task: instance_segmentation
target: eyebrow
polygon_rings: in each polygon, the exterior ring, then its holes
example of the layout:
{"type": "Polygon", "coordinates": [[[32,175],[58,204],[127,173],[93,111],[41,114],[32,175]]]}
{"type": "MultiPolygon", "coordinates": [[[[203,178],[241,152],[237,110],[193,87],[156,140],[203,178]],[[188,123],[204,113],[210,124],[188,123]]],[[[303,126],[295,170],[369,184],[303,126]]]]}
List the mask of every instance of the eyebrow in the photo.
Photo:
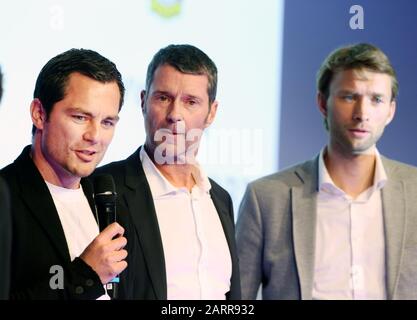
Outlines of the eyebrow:
{"type": "Polygon", "coordinates": [[[111,116],[109,116],[104,119],[106,119],[116,121],[116,122],[119,121],[120,117],[118,115],[113,117],[111,116]]]}
{"type": "Polygon", "coordinates": [[[172,95],[171,93],[167,91],[158,90],[153,92],[152,91],[152,96],[161,95],[173,96],[172,95]]]}
{"type": "MultiPolygon", "coordinates": [[[[166,95],[171,97],[175,95],[169,92],[170,91],[157,90],[152,93],[152,96],[161,95],[166,95]]],[[[183,97],[190,99],[203,100],[203,99],[197,96],[190,94],[183,94],[183,97]]]]}
{"type": "MultiPolygon", "coordinates": [[[[343,89],[339,91],[338,92],[339,95],[348,94],[361,95],[355,90],[347,89],[343,89]]],[[[387,95],[383,93],[377,92],[371,92],[370,95],[375,96],[387,97],[387,95]]]]}
{"type": "Polygon", "coordinates": [[[198,100],[199,102],[203,101],[203,99],[197,96],[187,94],[186,93],[185,98],[189,100],[191,99],[198,100]]]}

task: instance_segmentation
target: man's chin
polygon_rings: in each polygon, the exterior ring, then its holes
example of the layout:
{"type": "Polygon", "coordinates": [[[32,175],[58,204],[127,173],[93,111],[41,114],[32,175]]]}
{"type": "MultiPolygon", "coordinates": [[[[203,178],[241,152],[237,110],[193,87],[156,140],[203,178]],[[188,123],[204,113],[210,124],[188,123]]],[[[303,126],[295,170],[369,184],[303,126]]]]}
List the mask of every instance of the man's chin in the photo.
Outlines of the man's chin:
{"type": "Polygon", "coordinates": [[[359,156],[360,155],[373,155],[374,153],[375,148],[375,144],[366,144],[364,145],[356,146],[352,146],[352,150],[351,154],[359,156]]]}
{"type": "Polygon", "coordinates": [[[87,177],[92,174],[96,167],[95,165],[88,165],[90,166],[86,166],[75,168],[76,169],[72,170],[72,174],[75,176],[80,177],[78,178],[83,178],[87,177]]]}
{"type": "Polygon", "coordinates": [[[179,164],[183,162],[185,163],[186,156],[185,147],[178,147],[178,145],[164,142],[158,145],[154,150],[152,156],[156,163],[160,165],[173,164],[179,164]]]}
{"type": "Polygon", "coordinates": [[[165,151],[167,152],[162,152],[160,153],[156,152],[154,156],[154,159],[157,164],[162,165],[169,165],[186,164],[187,160],[186,154],[184,153],[180,153],[180,154],[173,152],[165,151]]]}

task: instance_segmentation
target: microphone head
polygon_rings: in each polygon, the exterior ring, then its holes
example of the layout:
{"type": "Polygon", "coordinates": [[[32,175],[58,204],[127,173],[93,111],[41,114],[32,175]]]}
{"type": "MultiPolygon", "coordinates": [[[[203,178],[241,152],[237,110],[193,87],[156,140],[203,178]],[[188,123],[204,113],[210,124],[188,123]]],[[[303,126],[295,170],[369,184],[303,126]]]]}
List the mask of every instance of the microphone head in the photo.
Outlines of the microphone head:
{"type": "MultiPolygon", "coordinates": [[[[98,226],[101,233],[108,225],[109,225],[117,221],[116,218],[116,199],[117,197],[115,185],[112,175],[108,174],[100,174],[95,177],[93,182],[94,188],[94,198],[96,210],[96,216],[98,220],[98,226]]],[[[117,276],[112,280],[106,286],[107,291],[112,298],[117,298],[118,292],[118,288],[119,276],[117,276]]],[[[113,237],[113,239],[117,237],[117,235],[113,237]]]]}
{"type": "Polygon", "coordinates": [[[115,185],[113,177],[109,174],[99,174],[101,175],[97,175],[94,179],[94,193],[95,195],[109,193],[107,192],[114,193],[115,193],[115,185]]]}
{"type": "Polygon", "coordinates": [[[94,197],[96,201],[101,202],[109,202],[115,201],[117,195],[115,189],[116,191],[114,180],[111,174],[101,174],[97,175],[94,179],[94,197]]]}

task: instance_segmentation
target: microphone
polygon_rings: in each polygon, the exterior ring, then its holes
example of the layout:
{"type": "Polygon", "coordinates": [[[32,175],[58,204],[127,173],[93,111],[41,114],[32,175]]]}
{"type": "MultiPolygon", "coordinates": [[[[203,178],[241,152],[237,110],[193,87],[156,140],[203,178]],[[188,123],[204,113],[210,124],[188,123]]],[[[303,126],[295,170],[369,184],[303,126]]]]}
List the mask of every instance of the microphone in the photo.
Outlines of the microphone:
{"type": "MultiPolygon", "coordinates": [[[[116,221],[116,202],[117,194],[115,190],[115,184],[113,178],[110,174],[102,174],[95,177],[94,182],[94,198],[96,209],[100,233],[102,231],[109,225],[116,221]]],[[[106,290],[110,297],[116,299],[118,295],[118,290],[119,276],[117,276],[110,281],[110,282],[106,284],[106,290]]]]}

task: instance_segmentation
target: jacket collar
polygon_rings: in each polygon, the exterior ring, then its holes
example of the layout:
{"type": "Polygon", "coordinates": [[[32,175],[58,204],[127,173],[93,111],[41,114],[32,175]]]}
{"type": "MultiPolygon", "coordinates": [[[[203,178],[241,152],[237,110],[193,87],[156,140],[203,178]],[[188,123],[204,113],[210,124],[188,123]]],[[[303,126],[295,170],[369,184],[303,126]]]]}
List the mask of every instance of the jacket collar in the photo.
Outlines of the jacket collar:
{"type": "MultiPolygon", "coordinates": [[[[65,261],[70,262],[70,256],[65,236],[59,216],[48,188],[43,178],[34,163],[30,155],[31,145],[25,147],[20,155],[14,162],[16,167],[17,177],[21,190],[21,196],[29,209],[30,213],[34,216],[50,239],[50,243],[56,247],[58,253],[65,261]]],[[[91,184],[85,179],[81,179],[82,186],[93,213],[95,212],[92,188],[91,184]]]]}
{"type": "MultiPolygon", "coordinates": [[[[296,169],[295,173],[298,178],[298,182],[291,189],[293,216],[293,223],[294,247],[297,267],[300,283],[301,295],[302,299],[312,299],[312,293],[314,272],[317,205],[318,179],[318,167],[319,155],[312,160],[306,162],[296,169]]],[[[391,299],[395,298],[398,284],[402,260],[402,254],[404,250],[406,223],[406,199],[405,195],[406,187],[406,183],[403,179],[398,179],[396,174],[397,164],[381,155],[381,162],[386,172],[387,178],[386,182],[381,191],[384,222],[385,244],[386,283],[387,293],[387,298],[391,299]]]]}

